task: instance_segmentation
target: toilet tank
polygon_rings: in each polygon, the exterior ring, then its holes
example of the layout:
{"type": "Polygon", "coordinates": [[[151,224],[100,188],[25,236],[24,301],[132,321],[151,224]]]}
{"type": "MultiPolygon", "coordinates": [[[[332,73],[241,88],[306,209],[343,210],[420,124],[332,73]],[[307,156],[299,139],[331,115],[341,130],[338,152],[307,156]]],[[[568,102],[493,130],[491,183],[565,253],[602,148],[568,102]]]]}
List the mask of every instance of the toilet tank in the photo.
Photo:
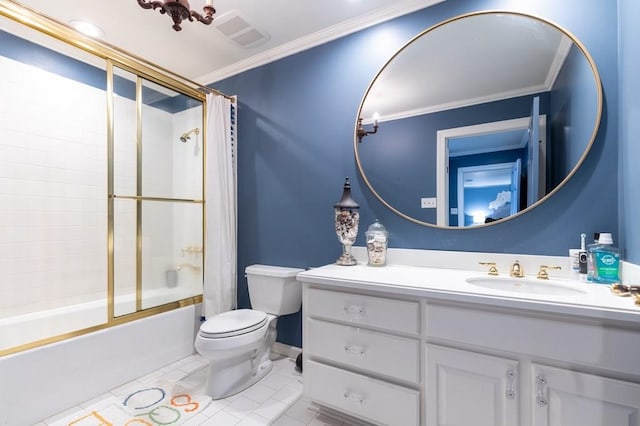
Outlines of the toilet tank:
{"type": "Polygon", "coordinates": [[[245,271],[247,278],[248,288],[252,309],[261,311],[275,315],[285,315],[294,313],[300,310],[302,302],[302,284],[296,280],[297,274],[304,271],[304,269],[275,266],[257,264],[246,267],[245,271]]]}

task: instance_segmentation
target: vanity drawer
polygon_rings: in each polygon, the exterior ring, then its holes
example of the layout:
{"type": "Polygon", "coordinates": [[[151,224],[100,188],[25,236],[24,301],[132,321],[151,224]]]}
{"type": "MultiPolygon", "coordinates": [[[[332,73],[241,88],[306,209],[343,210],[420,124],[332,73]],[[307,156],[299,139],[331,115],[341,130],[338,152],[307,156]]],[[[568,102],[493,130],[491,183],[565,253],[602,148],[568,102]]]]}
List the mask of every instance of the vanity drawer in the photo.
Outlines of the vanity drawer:
{"type": "Polygon", "coordinates": [[[308,288],[308,304],[304,307],[309,316],[336,320],[353,324],[373,327],[405,333],[418,334],[420,322],[419,320],[420,306],[418,302],[407,301],[333,291],[314,288],[308,288]]]}
{"type": "Polygon", "coordinates": [[[356,327],[311,319],[307,319],[307,341],[305,341],[305,350],[308,350],[311,357],[317,356],[333,361],[417,384],[420,380],[419,373],[420,346],[418,340],[371,331],[356,327]]]}
{"type": "Polygon", "coordinates": [[[420,403],[419,392],[353,373],[312,361],[307,361],[304,366],[304,388],[305,396],[316,402],[348,413],[362,419],[379,424],[408,426],[419,424],[419,411],[420,403]]]}

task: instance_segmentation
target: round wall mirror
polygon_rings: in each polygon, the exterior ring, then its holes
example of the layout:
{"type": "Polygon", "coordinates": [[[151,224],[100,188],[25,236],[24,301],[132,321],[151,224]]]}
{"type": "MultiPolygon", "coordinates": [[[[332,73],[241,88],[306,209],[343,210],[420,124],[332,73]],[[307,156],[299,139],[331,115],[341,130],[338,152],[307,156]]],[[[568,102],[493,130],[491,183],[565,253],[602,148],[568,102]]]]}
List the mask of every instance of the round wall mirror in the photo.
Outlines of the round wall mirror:
{"type": "Polygon", "coordinates": [[[551,22],[525,14],[493,11],[468,14],[450,19],[421,32],[392,56],[370,83],[361,103],[355,128],[354,146],[357,165],[365,184],[384,205],[408,220],[430,226],[461,228],[498,223],[528,211],[546,200],[574,174],[587,155],[598,129],[602,110],[601,82],[594,62],[582,44],[571,34],[551,22]]]}

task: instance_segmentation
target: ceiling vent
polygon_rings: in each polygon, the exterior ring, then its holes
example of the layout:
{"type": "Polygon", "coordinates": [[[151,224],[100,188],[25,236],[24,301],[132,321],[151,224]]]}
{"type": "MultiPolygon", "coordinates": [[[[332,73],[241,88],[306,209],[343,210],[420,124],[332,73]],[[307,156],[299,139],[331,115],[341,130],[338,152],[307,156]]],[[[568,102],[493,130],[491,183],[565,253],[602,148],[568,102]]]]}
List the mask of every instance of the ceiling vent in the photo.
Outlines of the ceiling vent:
{"type": "Polygon", "coordinates": [[[235,43],[245,48],[253,47],[264,43],[271,38],[266,32],[260,30],[253,26],[247,18],[241,15],[238,10],[233,10],[218,17],[214,21],[214,26],[227,38],[231,40],[235,43]]]}

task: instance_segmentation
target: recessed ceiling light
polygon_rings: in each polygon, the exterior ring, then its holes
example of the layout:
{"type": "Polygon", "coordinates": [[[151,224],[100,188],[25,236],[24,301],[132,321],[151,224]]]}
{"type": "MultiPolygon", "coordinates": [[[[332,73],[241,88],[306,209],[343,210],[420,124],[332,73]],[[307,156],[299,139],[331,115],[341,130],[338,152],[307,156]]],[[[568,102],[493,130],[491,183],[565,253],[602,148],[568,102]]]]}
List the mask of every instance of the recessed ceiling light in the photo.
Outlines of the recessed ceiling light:
{"type": "Polygon", "coordinates": [[[90,37],[96,38],[100,38],[104,37],[104,31],[95,25],[85,21],[79,20],[70,20],[69,25],[78,31],[90,37]]]}

